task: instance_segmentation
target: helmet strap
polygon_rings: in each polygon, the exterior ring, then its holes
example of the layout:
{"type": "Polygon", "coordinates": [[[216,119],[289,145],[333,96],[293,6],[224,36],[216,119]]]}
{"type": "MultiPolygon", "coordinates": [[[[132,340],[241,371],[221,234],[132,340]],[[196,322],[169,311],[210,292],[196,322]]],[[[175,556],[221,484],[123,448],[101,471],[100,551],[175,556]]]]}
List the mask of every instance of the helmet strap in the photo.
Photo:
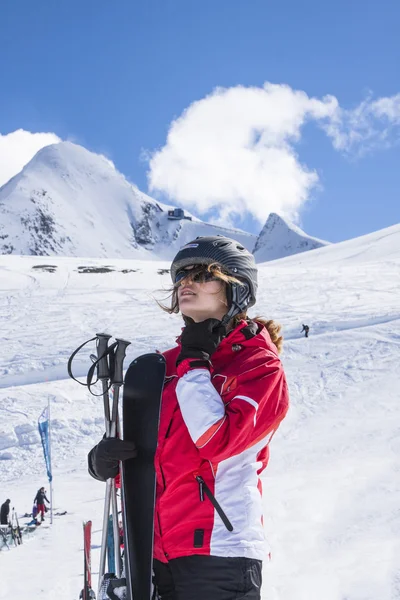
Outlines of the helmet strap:
{"type": "Polygon", "coordinates": [[[231,319],[245,310],[249,303],[251,297],[250,288],[246,281],[240,284],[232,283],[227,288],[227,296],[228,304],[230,307],[228,311],[224,316],[221,322],[223,325],[227,326],[231,319]]]}

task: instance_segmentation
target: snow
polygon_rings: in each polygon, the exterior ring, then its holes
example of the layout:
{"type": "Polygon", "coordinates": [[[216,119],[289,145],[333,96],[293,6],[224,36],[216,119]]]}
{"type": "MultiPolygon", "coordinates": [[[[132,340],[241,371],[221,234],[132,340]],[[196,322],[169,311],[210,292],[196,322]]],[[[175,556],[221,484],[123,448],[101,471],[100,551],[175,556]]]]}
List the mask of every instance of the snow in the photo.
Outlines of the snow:
{"type": "Polygon", "coordinates": [[[277,259],[304,252],[325,246],[330,243],[308,235],[293,223],[275,213],[271,213],[260,233],[253,251],[257,262],[263,262],[277,259]]]}
{"type": "MultiPolygon", "coordinates": [[[[400,598],[400,478],[400,409],[399,402],[400,326],[400,224],[370,235],[260,265],[260,289],[258,302],[252,313],[274,318],[283,324],[285,339],[283,358],[291,394],[291,410],[271,443],[271,462],[263,478],[266,530],[272,549],[272,560],[264,569],[263,600],[394,600],[400,598]],[[302,323],[310,324],[310,337],[306,340],[300,333],[302,323]]],[[[93,572],[97,572],[105,485],[91,479],[86,472],[86,453],[103,433],[102,402],[66,376],[66,361],[72,350],[99,330],[130,339],[127,364],[135,355],[172,346],[181,326],[180,318],[163,313],[153,298],[164,299],[169,285],[168,262],[128,259],[101,259],[0,255],[0,476],[3,500],[8,496],[20,514],[30,511],[35,491],[47,481],[36,424],[37,419],[50,397],[53,420],[54,501],[56,509],[69,511],[65,517],[56,517],[52,527],[44,525],[21,547],[0,552],[0,600],[34,598],[68,600],[77,598],[82,587],[82,520],[93,519],[93,572]],[[111,272],[81,273],[81,266],[110,267],[111,272]],[[54,265],[53,273],[42,266],[54,265]]],[[[83,377],[93,348],[89,345],[75,365],[75,374],[83,377]]]]}
{"type": "Polygon", "coordinates": [[[39,151],[23,170],[0,189],[0,251],[4,254],[72,256],[108,258],[131,258],[151,260],[161,256],[165,259],[172,259],[181,246],[200,235],[227,235],[235,238],[251,250],[256,240],[256,236],[239,230],[228,229],[205,223],[192,216],[192,220],[169,220],[167,214],[171,207],[158,202],[143,193],[125,179],[107,159],[71,142],[63,142],[48,146],[39,151]]]}

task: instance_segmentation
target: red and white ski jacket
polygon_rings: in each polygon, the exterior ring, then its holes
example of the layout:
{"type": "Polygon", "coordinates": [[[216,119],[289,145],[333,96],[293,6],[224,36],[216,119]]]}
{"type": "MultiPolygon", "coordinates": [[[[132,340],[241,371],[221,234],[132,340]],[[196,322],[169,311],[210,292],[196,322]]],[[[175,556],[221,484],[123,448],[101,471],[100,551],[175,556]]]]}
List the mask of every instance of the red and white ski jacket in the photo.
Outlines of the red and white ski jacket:
{"type": "Polygon", "coordinates": [[[156,497],[154,557],[164,562],[174,558],[196,554],[263,559],[267,556],[262,521],[262,506],[260,474],[267,465],[269,454],[269,442],[287,412],[289,400],[285,376],[276,349],[266,329],[258,323],[242,321],[220,344],[213,355],[211,370],[195,368],[179,376],[184,369],[174,366],[180,350],[180,345],[164,353],[167,363],[166,381],[163,393],[158,445],[155,460],[157,482],[156,497]]]}

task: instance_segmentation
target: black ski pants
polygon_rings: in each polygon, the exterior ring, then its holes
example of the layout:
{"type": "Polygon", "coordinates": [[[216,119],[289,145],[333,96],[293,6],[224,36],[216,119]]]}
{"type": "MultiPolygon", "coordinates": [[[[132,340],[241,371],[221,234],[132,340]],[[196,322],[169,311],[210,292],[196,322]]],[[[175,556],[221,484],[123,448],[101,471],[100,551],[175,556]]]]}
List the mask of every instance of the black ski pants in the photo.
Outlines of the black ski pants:
{"type": "Polygon", "coordinates": [[[157,593],[154,597],[158,600],[260,600],[262,577],[262,561],[248,558],[194,555],[170,560],[168,564],[154,560],[154,576],[157,593]]]}

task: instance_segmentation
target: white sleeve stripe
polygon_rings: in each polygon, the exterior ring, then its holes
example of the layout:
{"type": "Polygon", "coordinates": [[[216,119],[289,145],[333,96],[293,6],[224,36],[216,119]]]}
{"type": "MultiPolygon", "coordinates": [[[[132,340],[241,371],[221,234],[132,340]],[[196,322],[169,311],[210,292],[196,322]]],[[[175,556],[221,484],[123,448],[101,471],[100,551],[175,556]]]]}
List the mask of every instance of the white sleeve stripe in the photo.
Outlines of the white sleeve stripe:
{"type": "Polygon", "coordinates": [[[253,399],[246,396],[240,395],[238,395],[234,397],[231,402],[232,402],[237,399],[239,399],[243,400],[247,402],[255,408],[254,423],[254,427],[256,424],[256,420],[258,408],[259,406],[257,402],[253,399]]]}
{"type": "Polygon", "coordinates": [[[253,406],[257,412],[259,406],[257,402],[251,398],[250,398],[246,396],[238,395],[233,398],[232,401],[236,399],[240,399],[244,400],[253,406]]]}
{"type": "Polygon", "coordinates": [[[189,371],[177,381],[176,392],[178,401],[183,418],[192,439],[195,444],[209,429],[224,419],[225,413],[225,409],[223,401],[211,382],[209,371],[204,369],[194,369],[189,371]]]}

